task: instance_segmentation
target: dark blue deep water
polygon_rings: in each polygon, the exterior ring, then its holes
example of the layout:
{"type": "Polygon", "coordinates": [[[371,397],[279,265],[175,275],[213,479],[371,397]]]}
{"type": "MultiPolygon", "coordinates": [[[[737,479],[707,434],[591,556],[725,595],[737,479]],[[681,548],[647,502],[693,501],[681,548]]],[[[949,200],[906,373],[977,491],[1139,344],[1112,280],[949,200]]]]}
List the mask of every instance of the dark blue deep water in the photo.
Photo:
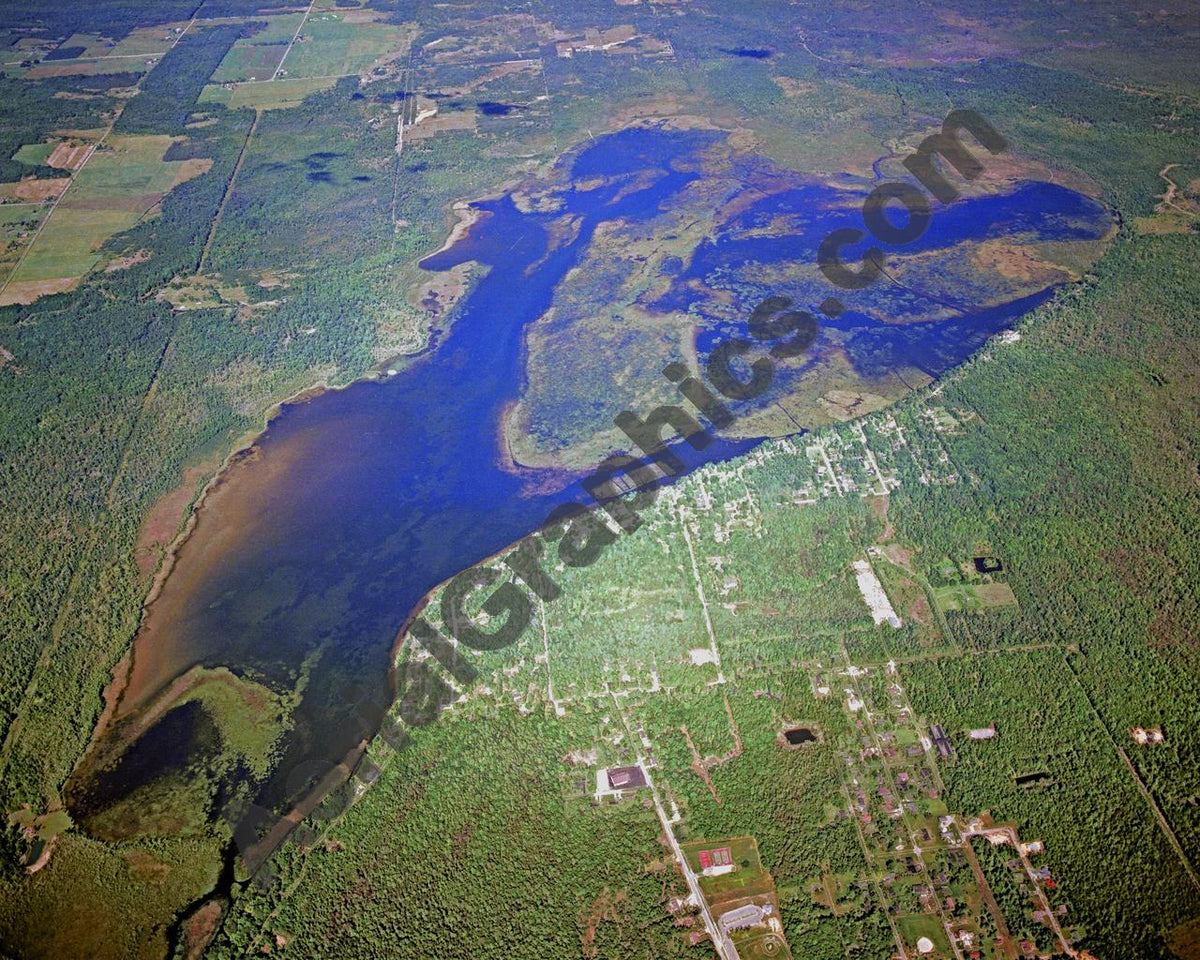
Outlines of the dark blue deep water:
{"type": "MultiPolygon", "coordinates": [[[[576,477],[506,470],[498,430],[502,414],[523,387],[523,330],[549,307],[560,282],[582,257],[599,223],[650,218],[700,174],[690,159],[715,141],[716,134],[637,130],[604,137],[564,160],[562,202],[580,221],[575,239],[554,246],[546,226],[557,214],[521,213],[508,197],[478,204],[487,215],[456,246],[423,262],[428,270],[443,270],[472,259],[488,270],[451,316],[451,325],[431,350],[382,382],[362,382],[285,408],[207,507],[149,615],[146,640],[156,646],[158,687],[194,663],[224,666],[290,688],[303,665],[309,676],[282,770],[304,758],[336,759],[365,735],[390,700],[389,651],[405,618],[431,587],[538,528],[551,510],[567,499],[584,499],[576,477]],[[606,184],[585,191],[565,185],[603,176],[606,184]]],[[[767,196],[701,246],[689,263],[673,263],[674,287],[658,305],[665,310],[697,310],[687,280],[740,272],[743,291],[756,263],[815,262],[815,247],[830,229],[859,222],[843,193],[796,179],[796,187],[767,196]],[[777,213],[789,217],[788,235],[750,238],[741,233],[777,213]]],[[[938,376],[1042,298],[979,311],[959,303],[954,320],[899,326],[868,318],[847,295],[848,311],[821,334],[843,337],[859,371],[869,378],[904,362],[938,376]]],[[[1057,186],[1030,183],[1012,193],[935,209],[933,227],[914,248],[937,249],[966,239],[1031,233],[1047,239],[1102,236],[1109,223],[1099,204],[1057,186]]],[[[745,452],[754,442],[718,443],[686,458],[691,466],[745,452]]],[[[737,327],[727,322],[699,334],[702,353],[737,327]]],[[[746,163],[745,177],[754,178],[759,161],[746,163]]]]}

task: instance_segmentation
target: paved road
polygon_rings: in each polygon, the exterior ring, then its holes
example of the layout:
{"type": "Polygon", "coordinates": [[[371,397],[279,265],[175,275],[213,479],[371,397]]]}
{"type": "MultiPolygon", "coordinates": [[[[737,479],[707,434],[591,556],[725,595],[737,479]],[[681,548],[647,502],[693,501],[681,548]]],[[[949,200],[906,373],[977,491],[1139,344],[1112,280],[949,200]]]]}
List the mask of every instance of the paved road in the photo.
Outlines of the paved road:
{"type": "MultiPolygon", "coordinates": [[[[740,960],[735,948],[721,933],[713,918],[699,886],[698,879],[689,866],[681,848],[674,834],[670,820],[666,813],[650,772],[644,761],[644,757],[639,753],[637,758],[652,792],[653,803],[665,834],[677,860],[692,897],[699,905],[705,927],[712,940],[715,951],[720,960],[740,960]]],[[[637,741],[615,694],[610,688],[609,693],[630,739],[631,744],[637,741]]]]}
{"type": "Polygon", "coordinates": [[[1079,957],[1078,951],[1071,946],[1065,937],[1055,915],[1046,898],[1033,867],[1024,851],[1014,830],[1007,827],[985,828],[970,825],[964,833],[964,837],[977,836],[1003,836],[1015,849],[1037,894],[1039,901],[1064,952],[1070,957],[1079,957]]]}

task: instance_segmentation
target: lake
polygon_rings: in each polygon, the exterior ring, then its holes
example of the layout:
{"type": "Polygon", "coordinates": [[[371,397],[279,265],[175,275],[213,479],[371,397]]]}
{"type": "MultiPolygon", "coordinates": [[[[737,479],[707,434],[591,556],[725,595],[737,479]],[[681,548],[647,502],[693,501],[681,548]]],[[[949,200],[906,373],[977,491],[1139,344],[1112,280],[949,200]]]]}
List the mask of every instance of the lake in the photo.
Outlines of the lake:
{"type": "MultiPolygon", "coordinates": [[[[516,467],[502,441],[501,422],[524,388],[525,331],[547,311],[603,223],[651,221],[705,175],[696,158],[721,137],[717,132],[638,129],[599,138],[560,159],[555,210],[521,209],[511,195],[479,202],[480,218],[460,241],[421,264],[432,273],[472,260],[486,268],[426,353],[389,376],[286,405],[247,455],[238,458],[211,490],[158,598],[147,608],[118,717],[129,717],[192,666],[223,666],[282,692],[302,686],[281,770],[303,759],[339,760],[377,725],[392,696],[389,660],[399,627],[435,585],[537,529],[552,509],[567,500],[586,500],[576,473],[516,467]],[[554,227],[571,217],[570,233],[554,227]]],[[[784,187],[773,168],[775,189],[695,250],[689,262],[672,263],[672,289],[657,302],[660,310],[698,313],[695,347],[701,356],[738,324],[702,322],[693,281],[740,273],[742,297],[759,294],[743,280],[761,264],[814,263],[816,246],[831,229],[861,221],[842,191],[789,174],[784,187]],[[781,214],[790,225],[785,235],[749,235],[748,228],[781,214]]],[[[1047,291],[999,305],[956,304],[952,318],[894,325],[847,299],[850,310],[825,326],[812,354],[843,349],[865,382],[900,363],[939,376],[1048,295],[1047,291]]],[[[1110,223],[1102,205],[1052,184],[1023,184],[1010,193],[970,200],[934,212],[934,225],[916,246],[923,250],[949,249],[967,239],[1018,233],[1053,240],[1102,237],[1110,223]]],[[[158,749],[130,751],[126,788],[147,782],[156,753],[165,769],[181,762],[161,737],[187,737],[177,716],[151,739],[158,749]]],[[[701,453],[679,450],[689,468],[741,454],[757,440],[718,441],[701,453]]],[[[124,762],[104,776],[99,791],[106,800],[119,794],[124,762]]],[[[745,161],[748,188],[767,176],[762,160],[745,161]]],[[[275,781],[264,796],[278,802],[288,790],[275,781]]],[[[574,400],[604,405],[606,397],[578,397],[574,400]]],[[[754,300],[736,304],[748,316],[754,300]]]]}

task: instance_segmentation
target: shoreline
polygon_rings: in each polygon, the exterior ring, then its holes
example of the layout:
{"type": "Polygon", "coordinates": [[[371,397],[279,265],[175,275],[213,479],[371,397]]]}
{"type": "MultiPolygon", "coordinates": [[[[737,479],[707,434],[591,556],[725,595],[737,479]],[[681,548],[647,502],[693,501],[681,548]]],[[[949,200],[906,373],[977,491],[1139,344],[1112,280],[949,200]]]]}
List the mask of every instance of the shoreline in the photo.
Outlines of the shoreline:
{"type": "MultiPolygon", "coordinates": [[[[101,692],[103,705],[95,723],[87,745],[71,770],[71,778],[84,766],[101,739],[113,729],[116,715],[123,701],[135,663],[137,642],[142,633],[150,609],[159,597],[176,564],[180,552],[194,534],[210,495],[227,482],[238,465],[252,459],[256,454],[260,441],[268,432],[271,422],[280,415],[287,404],[308,402],[327,392],[346,389],[356,383],[380,381],[379,375],[367,373],[343,385],[331,386],[325,381],[318,381],[274,403],[265,411],[260,429],[248,429],[238,437],[230,450],[190,504],[182,527],[165,547],[162,560],[152,575],[149,588],[141,603],[137,629],[113,667],[111,679],[101,692]]],[[[173,679],[150,697],[152,701],[173,684],[173,679]]]]}
{"type": "Polygon", "coordinates": [[[437,250],[420,258],[419,262],[448,251],[462,239],[468,235],[472,227],[491,214],[487,211],[482,210],[475,205],[478,201],[459,200],[452,204],[451,211],[457,219],[445,241],[437,250]]]}
{"type": "MultiPolygon", "coordinates": [[[[113,665],[109,681],[101,691],[102,705],[86,745],[71,768],[68,780],[87,763],[101,740],[114,729],[135,667],[138,639],[142,634],[152,606],[157,601],[174,569],[181,551],[192,538],[209,503],[210,496],[230,481],[237,466],[257,456],[260,444],[275,420],[291,405],[310,402],[328,393],[345,390],[363,383],[386,384],[388,365],[402,360],[411,364],[432,353],[449,330],[433,321],[427,328],[425,340],[417,352],[399,355],[386,363],[368,366],[345,383],[335,385],[322,378],[272,403],[263,413],[260,425],[248,429],[237,437],[212,474],[188,506],[183,525],[164,547],[162,559],[151,576],[149,587],[141,603],[136,630],[113,665]]],[[[468,235],[472,227],[483,219],[485,212],[472,206],[470,201],[462,199],[450,206],[456,219],[443,245],[434,253],[444,252],[468,235]]],[[[395,656],[389,663],[389,684],[394,698],[395,687],[394,676],[395,656]]],[[[405,622],[405,627],[425,608],[422,601],[405,622]]],[[[173,684],[173,679],[151,695],[152,702],[173,684]]],[[[498,187],[497,196],[513,185],[511,181],[498,187]]],[[[430,252],[413,261],[417,264],[435,254],[430,252]]]]}
{"type": "MultiPolygon", "coordinates": [[[[268,406],[260,427],[243,433],[189,506],[185,523],[167,546],[141,606],[137,629],[113,668],[112,679],[102,692],[103,706],[88,743],[74,769],[83,767],[101,739],[121,723],[120,713],[137,663],[139,644],[154,604],[158,601],[182,551],[199,528],[200,519],[211,507],[209,496],[234,480],[236,466],[253,461],[260,454],[263,438],[268,435],[271,424],[291,404],[307,403],[333,390],[344,390],[364,382],[384,383],[390,378],[374,366],[336,387],[321,379],[268,406]]],[[[518,396],[502,405],[496,426],[500,466],[505,471],[528,479],[530,493],[586,475],[588,468],[571,469],[552,455],[544,462],[525,463],[519,460],[510,434],[519,419],[521,401],[518,396]],[[528,476],[534,473],[550,473],[542,479],[528,476]]],[[[464,199],[454,202],[450,211],[457,219],[440,249],[417,260],[418,264],[451,248],[488,214],[464,199]]],[[[431,599],[451,577],[432,587],[405,617],[393,643],[388,666],[388,683],[392,704],[396,694],[396,664],[409,628],[427,607],[431,599]]],[[[449,330],[431,324],[427,340],[417,352],[403,356],[412,363],[435,352],[449,330]]],[[[538,531],[533,531],[478,562],[482,564],[501,556],[538,531]]],[[[175,681],[167,681],[148,698],[157,699],[175,681]]],[[[698,364],[694,334],[687,359],[698,364]]]]}

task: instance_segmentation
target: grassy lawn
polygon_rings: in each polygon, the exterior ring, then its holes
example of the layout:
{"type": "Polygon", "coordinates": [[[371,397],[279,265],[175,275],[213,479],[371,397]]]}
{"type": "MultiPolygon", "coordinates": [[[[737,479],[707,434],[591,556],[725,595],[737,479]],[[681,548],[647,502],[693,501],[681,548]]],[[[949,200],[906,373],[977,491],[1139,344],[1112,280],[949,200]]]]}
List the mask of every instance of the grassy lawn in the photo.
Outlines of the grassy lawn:
{"type": "Polygon", "coordinates": [[[921,914],[905,916],[897,918],[897,925],[906,944],[913,948],[921,937],[927,938],[934,943],[934,952],[926,956],[953,956],[944,928],[936,915],[921,914]]]}
{"type": "Polygon", "coordinates": [[[1008,584],[996,583],[988,584],[956,584],[934,588],[934,595],[939,609],[944,612],[959,611],[975,612],[995,607],[1014,606],[1018,603],[1015,596],[1008,584]]]}

